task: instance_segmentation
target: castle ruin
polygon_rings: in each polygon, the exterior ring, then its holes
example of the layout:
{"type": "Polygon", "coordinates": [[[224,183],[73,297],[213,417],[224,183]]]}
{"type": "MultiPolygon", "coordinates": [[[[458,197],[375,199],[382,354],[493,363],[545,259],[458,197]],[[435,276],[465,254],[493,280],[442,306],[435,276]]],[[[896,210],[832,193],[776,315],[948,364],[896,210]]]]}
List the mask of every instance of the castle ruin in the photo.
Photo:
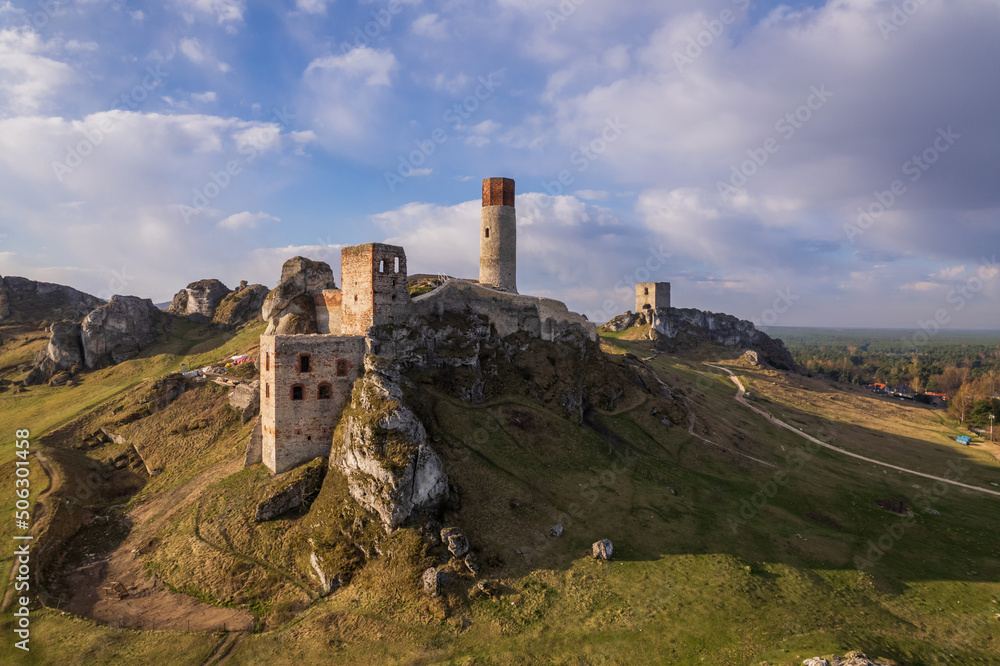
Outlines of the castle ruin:
{"type": "Polygon", "coordinates": [[[483,204],[481,216],[481,247],[479,284],[516,294],[516,232],[515,183],[512,179],[502,178],[490,178],[483,182],[483,204]]]}
{"type": "Polygon", "coordinates": [[[317,333],[301,335],[266,334],[261,337],[260,355],[262,459],[274,475],[286,472],[317,457],[330,455],[334,432],[349,401],[356,380],[363,369],[365,353],[371,353],[370,328],[393,324],[404,324],[416,317],[440,317],[449,311],[484,316],[500,337],[523,331],[543,340],[555,340],[572,331],[596,341],[596,328],[585,316],[571,312],[560,301],[517,294],[516,282],[516,243],[515,182],[502,177],[484,180],[479,281],[450,279],[429,293],[413,298],[409,295],[406,254],[403,247],[373,243],[342,248],[340,289],[325,283],[306,295],[307,302],[314,306],[317,333]]]}
{"type": "Polygon", "coordinates": [[[636,312],[641,313],[645,310],[669,309],[671,307],[670,302],[670,283],[662,282],[654,283],[640,283],[636,285],[636,312]]]}

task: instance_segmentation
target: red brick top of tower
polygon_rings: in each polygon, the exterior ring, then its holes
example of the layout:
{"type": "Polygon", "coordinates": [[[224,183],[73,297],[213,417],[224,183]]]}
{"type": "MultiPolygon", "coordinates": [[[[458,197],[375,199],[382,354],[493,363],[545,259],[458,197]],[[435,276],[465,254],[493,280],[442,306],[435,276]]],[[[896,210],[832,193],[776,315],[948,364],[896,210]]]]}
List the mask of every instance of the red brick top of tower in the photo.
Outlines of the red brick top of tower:
{"type": "Polygon", "coordinates": [[[483,181],[483,207],[492,206],[504,206],[515,207],[515,180],[507,178],[488,178],[483,181]]]}

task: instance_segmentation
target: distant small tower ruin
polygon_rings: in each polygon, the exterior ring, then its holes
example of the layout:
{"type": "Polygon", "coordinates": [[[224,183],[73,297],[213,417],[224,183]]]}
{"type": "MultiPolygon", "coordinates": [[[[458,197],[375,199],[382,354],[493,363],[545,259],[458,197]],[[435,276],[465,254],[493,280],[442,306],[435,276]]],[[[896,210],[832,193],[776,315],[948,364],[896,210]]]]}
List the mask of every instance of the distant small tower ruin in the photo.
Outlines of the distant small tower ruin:
{"type": "Polygon", "coordinates": [[[636,312],[640,313],[645,310],[668,309],[671,307],[670,302],[670,283],[664,282],[658,282],[656,283],[640,283],[636,285],[636,312]]]}
{"type": "Polygon", "coordinates": [[[483,205],[481,217],[481,244],[479,281],[482,285],[517,294],[516,277],[516,260],[517,244],[516,240],[515,181],[508,178],[488,178],[483,181],[483,205]]]}

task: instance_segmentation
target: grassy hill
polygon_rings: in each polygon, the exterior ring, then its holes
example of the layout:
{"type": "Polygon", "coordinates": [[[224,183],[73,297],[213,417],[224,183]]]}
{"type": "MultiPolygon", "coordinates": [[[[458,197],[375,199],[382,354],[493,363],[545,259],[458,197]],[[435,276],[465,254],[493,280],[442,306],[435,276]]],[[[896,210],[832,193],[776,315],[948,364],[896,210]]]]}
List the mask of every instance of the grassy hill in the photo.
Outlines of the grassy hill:
{"type": "MultiPolygon", "coordinates": [[[[49,604],[33,614],[30,656],[4,645],[3,656],[25,663],[71,663],[260,664],[312,660],[345,663],[561,664],[622,663],[800,664],[804,658],[858,650],[900,664],[991,664],[1000,650],[1000,549],[995,538],[1000,521],[1000,498],[951,486],[938,493],[927,479],[882,468],[815,447],[734,402],[735,387],[724,374],[703,364],[723,358],[725,351],[705,347],[681,357],[657,354],[639,334],[605,337],[601,367],[585,367],[565,348],[538,341],[519,357],[488,402],[470,405],[448,389],[456,378],[421,372],[408,377],[406,399],[424,423],[454,485],[453,497],[436,524],[418,524],[387,535],[354,504],[338,471],[331,470],[309,511],[258,524],[251,519],[257,501],[281,487],[261,466],[241,469],[248,431],[228,409],[223,388],[194,388],[166,408],[118,427],[163,461],[163,473],[152,477],[133,464],[83,498],[67,490],[42,519],[67,524],[62,558],[52,572],[49,604]],[[109,573],[126,578],[132,562],[157,582],[120,600],[106,595],[66,610],[68,572],[109,557],[109,573]],[[421,571],[442,561],[443,550],[428,534],[451,524],[465,529],[482,569],[477,579],[456,562],[445,563],[453,578],[439,599],[422,594],[421,571]],[[576,377],[593,385],[592,408],[580,421],[559,405],[560,383],[576,377]],[[315,552],[343,575],[344,587],[322,599],[309,557],[315,552]],[[615,559],[604,564],[589,558],[590,544],[603,537],[615,542],[615,559]],[[143,599],[158,599],[157,617],[144,616],[143,599]],[[558,540],[546,534],[558,521],[566,530],[558,540]],[[492,595],[478,589],[481,579],[496,582],[492,595]],[[237,636],[195,629],[247,629],[237,636]],[[183,618],[205,622],[188,632],[183,618]],[[905,503],[912,516],[889,512],[905,503]]],[[[947,441],[954,428],[936,410],[890,403],[797,376],[729,363],[762,407],[811,435],[872,458],[936,475],[958,461],[962,482],[987,488],[1000,481],[999,451],[983,443],[967,449],[947,441]]],[[[186,325],[138,359],[87,375],[79,386],[0,393],[5,429],[30,427],[64,487],[73,489],[92,466],[121,457],[118,445],[76,448],[85,435],[140,408],[155,380],[184,362],[193,368],[254,347],[260,326],[229,335],[186,325]]],[[[37,342],[26,333],[23,344],[0,347],[0,367],[16,366],[37,342]]],[[[35,465],[32,486],[42,491],[48,477],[35,465]]],[[[13,466],[13,448],[5,440],[0,465],[13,466]]],[[[1,629],[10,636],[9,611],[1,629]]]]}

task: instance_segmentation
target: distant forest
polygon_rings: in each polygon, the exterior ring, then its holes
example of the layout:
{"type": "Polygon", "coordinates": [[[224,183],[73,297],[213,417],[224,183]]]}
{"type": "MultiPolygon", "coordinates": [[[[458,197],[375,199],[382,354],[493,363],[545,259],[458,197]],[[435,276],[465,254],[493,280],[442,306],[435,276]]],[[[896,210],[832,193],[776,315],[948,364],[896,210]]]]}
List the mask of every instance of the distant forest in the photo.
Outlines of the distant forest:
{"type": "Polygon", "coordinates": [[[810,371],[835,381],[864,385],[883,383],[891,387],[906,385],[918,394],[931,392],[948,394],[949,413],[963,423],[985,428],[990,426],[990,413],[1000,418],[1000,332],[972,331],[942,331],[933,336],[918,335],[906,330],[850,329],[821,329],[778,327],[764,327],[768,335],[782,339],[796,361],[810,371]]]}

